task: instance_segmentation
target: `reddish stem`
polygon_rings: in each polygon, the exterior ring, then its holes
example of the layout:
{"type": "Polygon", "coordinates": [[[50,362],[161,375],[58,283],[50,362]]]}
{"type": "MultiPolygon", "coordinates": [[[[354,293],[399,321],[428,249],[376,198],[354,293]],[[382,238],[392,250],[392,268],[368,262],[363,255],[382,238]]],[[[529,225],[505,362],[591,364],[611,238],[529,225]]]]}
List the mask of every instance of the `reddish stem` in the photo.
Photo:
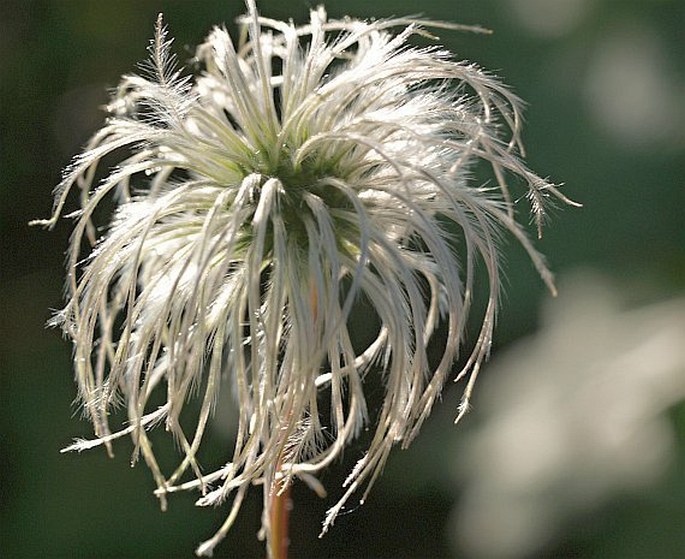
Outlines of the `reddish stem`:
{"type": "MultiPolygon", "coordinates": [[[[270,515],[271,515],[271,559],[287,559],[289,543],[289,521],[290,511],[292,507],[291,490],[290,482],[285,490],[279,495],[277,494],[273,497],[270,515]]],[[[273,489],[278,492],[278,485],[273,489]]]]}

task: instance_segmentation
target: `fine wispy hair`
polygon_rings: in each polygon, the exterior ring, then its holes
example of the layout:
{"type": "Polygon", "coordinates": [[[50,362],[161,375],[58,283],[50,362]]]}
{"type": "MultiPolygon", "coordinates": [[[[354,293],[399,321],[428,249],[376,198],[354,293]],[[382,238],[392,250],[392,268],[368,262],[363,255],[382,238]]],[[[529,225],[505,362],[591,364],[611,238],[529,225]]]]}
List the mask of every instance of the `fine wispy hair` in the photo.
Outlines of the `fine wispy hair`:
{"type": "MultiPolygon", "coordinates": [[[[539,231],[548,198],[566,200],[553,185],[530,171],[521,159],[521,102],[494,77],[438,46],[412,46],[409,41],[432,27],[460,27],[411,19],[329,20],[323,7],[312,10],[309,24],[300,26],[260,16],[250,0],[240,40],[234,43],[225,28],[216,27],[197,51],[198,75],[185,74],[177,65],[160,17],[148,62],[140,75],[125,76],[108,107],[108,120],[69,167],[57,188],[52,218],[39,223],[53,227],[74,188],[81,194],[67,263],[67,304],[54,320],[74,342],[74,363],[81,405],[96,430],[94,441],[77,441],[69,450],[85,450],[130,434],[136,461],[141,455],[152,472],[163,507],[169,493],[193,488],[201,491],[200,506],[232,502],[225,524],[196,551],[208,556],[229,529],[250,486],[262,484],[265,511],[295,477],[322,491],[315,475],[333,462],[362,428],[371,427],[370,445],[347,479],[344,494],[324,518],[324,533],[353,494],[364,499],[395,444],[409,445],[430,411],[459,356],[476,288],[487,294],[479,331],[455,377],[466,381],[458,416],[466,412],[479,369],[489,353],[501,287],[499,238],[507,231],[524,247],[545,283],[554,291],[551,275],[514,214],[514,200],[527,198],[539,231]],[[235,407],[239,423],[222,467],[207,473],[196,456],[216,407],[235,407]],[[151,445],[149,431],[163,423],[183,455],[174,471],[164,472],[151,445]],[[362,299],[376,332],[363,348],[350,330],[350,315],[362,299]],[[367,409],[366,375],[379,375],[385,390],[380,409],[367,409]],[[438,360],[429,358],[427,347],[439,327],[446,332],[438,360]],[[489,165],[492,180],[475,184],[470,173],[479,160],[489,165]],[[129,420],[122,426],[109,425],[115,407],[124,406],[129,420]],[[192,397],[200,401],[194,423],[181,415],[192,397]],[[111,218],[98,222],[103,201],[115,205],[111,218]],[[100,178],[104,158],[120,160],[100,178]],[[487,280],[476,284],[475,266],[483,266],[487,280]],[[219,398],[224,383],[232,388],[233,399],[219,398]]],[[[264,512],[263,534],[271,537],[270,517],[264,512]]]]}

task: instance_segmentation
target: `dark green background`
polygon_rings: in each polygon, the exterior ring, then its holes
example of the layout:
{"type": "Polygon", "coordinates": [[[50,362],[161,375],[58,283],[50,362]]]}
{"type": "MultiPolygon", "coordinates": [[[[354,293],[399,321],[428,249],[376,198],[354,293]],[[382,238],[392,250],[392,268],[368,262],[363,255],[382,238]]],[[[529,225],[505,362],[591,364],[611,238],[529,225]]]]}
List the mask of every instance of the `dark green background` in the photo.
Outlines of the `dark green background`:
{"type": "MultiPolygon", "coordinates": [[[[113,461],[97,450],[77,456],[57,453],[76,436],[89,436],[89,426],[76,415],[69,349],[57,331],[43,329],[51,310],[61,306],[64,256],[70,225],[64,220],[53,233],[27,227],[28,220],[49,215],[52,188],[59,180],[61,170],[102,121],[106,90],[144,58],[157,13],[163,11],[181,61],[217,22],[231,24],[243,8],[239,0],[173,1],[3,0],[0,4],[0,182],[2,222],[1,352],[0,549],[1,557],[191,557],[196,544],[221,524],[225,510],[194,509],[194,495],[173,496],[167,513],[159,513],[150,475],[144,467],[128,468],[128,442],[119,442],[113,461]]],[[[443,32],[441,40],[461,58],[468,58],[497,73],[529,104],[525,139],[532,169],[566,185],[564,192],[585,204],[585,208],[557,210],[540,246],[558,275],[582,266],[598,269],[621,284],[634,305],[682,294],[685,287],[685,136],[682,111],[672,116],[679,129],[668,140],[642,142],[613,136],[594,117],[583,88],[589,67],[604,38],[625,22],[655,35],[662,46],[660,60],[678,81],[681,103],[685,103],[685,3],[681,1],[587,0],[592,9],[580,25],[565,35],[542,38],[514,19],[510,2],[463,0],[384,1],[330,0],[327,5],[330,16],[376,17],[422,13],[431,18],[483,25],[496,31],[490,36],[443,32]]],[[[439,468],[440,429],[428,427],[420,450],[408,450],[400,459],[416,464],[407,477],[394,455],[366,505],[340,519],[324,540],[316,537],[327,506],[302,487],[295,489],[296,506],[292,524],[292,557],[458,557],[447,538],[449,513],[459,492],[441,486],[432,470],[439,468]]],[[[673,523],[685,520],[685,411],[682,404],[671,413],[679,432],[680,458],[653,492],[618,500],[575,522],[543,554],[547,557],[650,557],[639,550],[657,549],[671,557],[685,556],[685,542],[673,538],[673,523]],[[643,542],[642,547],[626,549],[625,540],[643,542]]],[[[506,302],[500,316],[495,351],[534,330],[543,286],[520,250],[514,248],[508,256],[506,302]]],[[[263,557],[263,549],[256,539],[261,503],[255,490],[232,532],[216,552],[219,557],[263,557]]],[[[267,16],[306,21],[308,2],[262,1],[259,8],[267,16]]],[[[334,497],[360,450],[354,448],[322,478],[334,497]]],[[[441,405],[454,410],[460,391],[450,386],[441,405]]],[[[646,77],[637,72],[626,85],[626,93],[646,77]]]]}

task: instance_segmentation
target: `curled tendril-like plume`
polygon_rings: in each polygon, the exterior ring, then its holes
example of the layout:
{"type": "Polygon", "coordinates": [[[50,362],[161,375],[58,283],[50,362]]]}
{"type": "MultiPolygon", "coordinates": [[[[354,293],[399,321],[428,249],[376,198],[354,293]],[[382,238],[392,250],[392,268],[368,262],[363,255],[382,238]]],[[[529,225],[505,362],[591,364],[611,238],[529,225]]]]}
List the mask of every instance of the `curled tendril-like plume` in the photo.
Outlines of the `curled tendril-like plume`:
{"type": "MultiPolygon", "coordinates": [[[[552,277],[515,218],[508,180],[515,177],[524,186],[539,228],[547,197],[565,199],[555,187],[528,170],[520,158],[520,101],[496,80],[472,64],[454,61],[450,53],[436,46],[416,48],[407,42],[426,27],[460,27],[408,19],[368,21],[328,19],[322,6],[313,11],[308,25],[299,26],[258,16],[254,0],[249,0],[242,41],[235,45],[224,28],[215,28],[196,53],[202,71],[193,79],[178,71],[161,17],[143,76],[125,76],[110,104],[108,121],[69,167],[57,189],[53,218],[39,223],[52,226],[62,212],[69,192],[77,187],[81,200],[68,259],[68,303],[55,319],[74,342],[76,377],[83,409],[94,425],[96,440],[76,442],[70,449],[83,450],[128,435],[152,472],[163,507],[168,493],[189,489],[201,490],[200,506],[232,500],[230,514],[216,535],[198,547],[197,554],[209,554],[229,529],[251,484],[262,483],[266,512],[277,494],[297,476],[320,490],[315,474],[333,462],[364,425],[374,429],[369,447],[348,478],[345,493],[324,520],[324,533],[347,501],[359,491],[364,499],[395,444],[408,445],[433,407],[458,355],[474,291],[474,268],[479,261],[487,273],[488,300],[477,341],[457,378],[467,379],[458,417],[466,411],[478,371],[490,348],[500,289],[498,238],[508,230],[522,245],[552,291],[552,277]],[[215,407],[237,407],[237,435],[226,465],[206,474],[196,456],[215,407]],[[174,472],[163,474],[149,439],[149,430],[163,422],[184,455],[174,472]],[[349,330],[350,312],[361,298],[377,326],[373,341],[360,348],[349,330]],[[381,374],[386,392],[379,410],[366,409],[365,376],[381,374]],[[487,188],[472,185],[468,171],[478,159],[489,163],[495,183],[487,188]],[[98,239],[95,210],[108,198],[117,207],[103,235],[98,239]],[[448,333],[438,362],[430,362],[426,346],[440,324],[448,333]],[[101,181],[94,178],[104,156],[121,156],[123,147],[129,152],[101,181]],[[199,413],[190,427],[180,416],[189,398],[200,395],[199,413]],[[112,429],[109,412],[124,404],[129,424],[112,429]],[[234,401],[218,400],[221,383],[232,385],[234,401]]],[[[270,516],[264,513],[264,535],[270,537],[270,516]]]]}

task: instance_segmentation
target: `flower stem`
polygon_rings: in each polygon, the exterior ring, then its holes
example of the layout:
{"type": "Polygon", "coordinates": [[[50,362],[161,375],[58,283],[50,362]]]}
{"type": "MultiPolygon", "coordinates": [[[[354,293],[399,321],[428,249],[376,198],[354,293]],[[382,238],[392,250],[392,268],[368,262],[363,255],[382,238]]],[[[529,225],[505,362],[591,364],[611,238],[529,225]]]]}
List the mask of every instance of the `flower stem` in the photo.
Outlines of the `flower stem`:
{"type": "MultiPolygon", "coordinates": [[[[293,504],[291,496],[291,486],[289,482],[288,485],[280,494],[275,494],[273,498],[270,512],[271,518],[271,528],[270,559],[287,559],[289,543],[289,517],[293,504]]],[[[274,491],[278,491],[277,487],[274,491]]]]}

